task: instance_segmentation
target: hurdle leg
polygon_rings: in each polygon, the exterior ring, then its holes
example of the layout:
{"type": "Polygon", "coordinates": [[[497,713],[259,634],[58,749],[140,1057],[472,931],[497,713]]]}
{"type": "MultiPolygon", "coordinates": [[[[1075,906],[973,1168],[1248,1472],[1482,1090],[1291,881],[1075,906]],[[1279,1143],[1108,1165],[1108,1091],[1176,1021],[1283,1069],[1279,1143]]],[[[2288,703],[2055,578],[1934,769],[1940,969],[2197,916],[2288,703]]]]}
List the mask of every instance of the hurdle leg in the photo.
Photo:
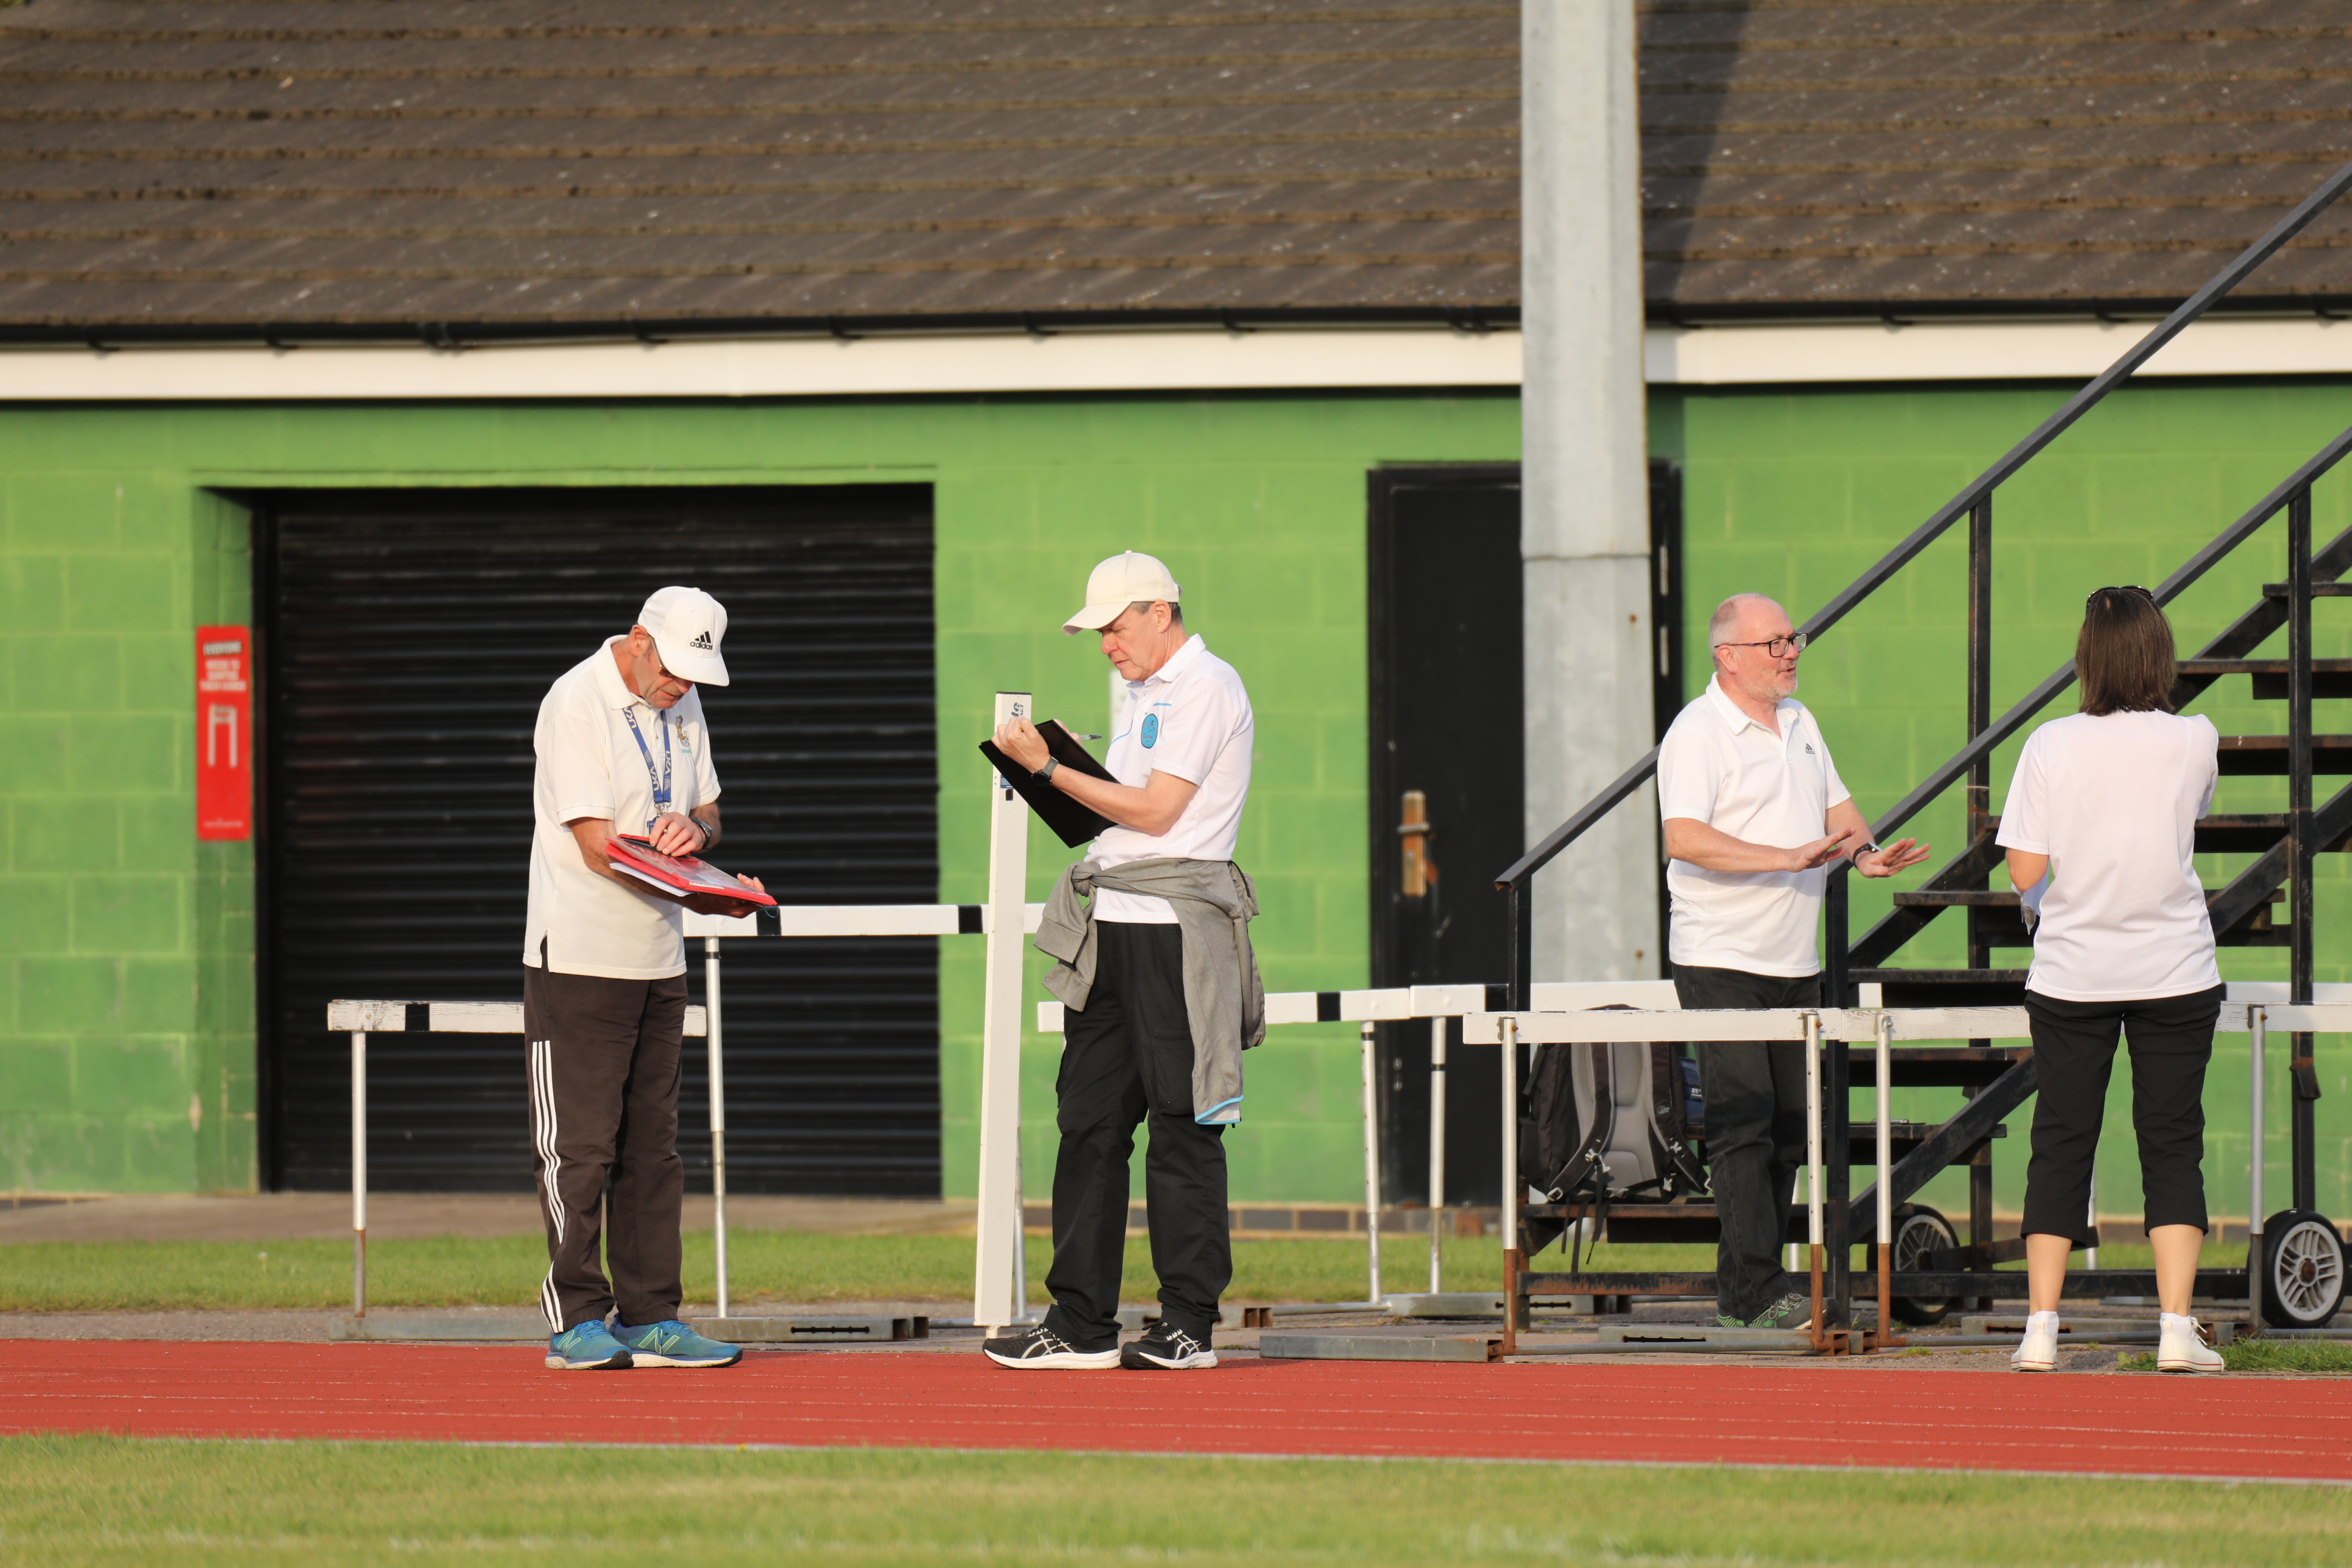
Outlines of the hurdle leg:
{"type": "Polygon", "coordinates": [[[1821,1032],[1818,1014],[1805,1013],[1804,1041],[1806,1068],[1808,1212],[1812,1344],[1817,1352],[1828,1347],[1823,1321],[1823,1243],[1821,1032]]]}
{"type": "Polygon", "coordinates": [[[2250,1060],[2249,1107],[2250,1137],[2247,1242],[2248,1305],[2250,1316],[2260,1313],[2262,1303],[2263,1261],[2262,1248],[2264,1201],[2265,1059],[2267,1037],[2266,1008],[2257,1004],[2248,1008],[2250,1060]]]}
{"type": "Polygon", "coordinates": [[[1429,1216],[1430,1232],[1429,1289],[1433,1294],[1442,1291],[1442,1244],[1444,1215],[1445,1140],[1448,1032],[1448,1020],[1441,1016],[1431,1020],[1429,1216]]]}
{"type": "Polygon", "coordinates": [[[1894,1333],[1891,1297],[1892,1213],[1891,1174],[1891,1045],[1894,1025],[1890,1016],[1880,1011],[1875,1020],[1875,1127],[1878,1322],[1876,1336],[1869,1347],[1874,1350],[1904,1345],[1906,1340],[1894,1333]]]}
{"type": "Polygon", "coordinates": [[[366,1309],[367,1089],[366,1084],[367,1033],[354,1030],[351,1037],[352,1065],[351,1069],[352,1173],[353,1249],[352,1279],[354,1317],[364,1318],[366,1309]]]}
{"type": "Polygon", "coordinates": [[[1518,1244],[1519,1198],[1523,1179],[1518,1169],[1517,1099],[1518,1068],[1518,1033],[1516,1016],[1506,1016],[1503,1024],[1501,1091],[1503,1163],[1500,1218],[1503,1244],[1503,1320],[1502,1355],[1516,1355],[1516,1334],[1520,1314],[1519,1278],[1524,1267],[1524,1254],[1518,1244]]]}
{"type": "Polygon", "coordinates": [[[707,1031],[706,1035],[714,1210],[714,1226],[717,1315],[723,1320],[730,1315],[730,1300],[724,1142],[725,1131],[720,984],[720,939],[716,936],[704,937],[707,1031]]]}
{"type": "Polygon", "coordinates": [[[1379,1305],[1382,1293],[1380,1220],[1379,1142],[1377,1110],[1377,1058],[1374,1023],[1367,1020],[1360,1027],[1361,1071],[1365,1200],[1368,1236],[1369,1304],[1379,1305]]]}

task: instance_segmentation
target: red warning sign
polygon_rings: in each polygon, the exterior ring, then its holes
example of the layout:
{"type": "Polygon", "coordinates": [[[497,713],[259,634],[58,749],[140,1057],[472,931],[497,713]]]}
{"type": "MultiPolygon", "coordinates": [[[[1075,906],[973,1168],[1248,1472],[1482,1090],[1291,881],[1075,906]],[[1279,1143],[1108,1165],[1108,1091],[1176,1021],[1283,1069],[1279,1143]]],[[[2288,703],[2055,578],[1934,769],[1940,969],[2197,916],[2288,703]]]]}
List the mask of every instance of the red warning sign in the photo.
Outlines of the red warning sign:
{"type": "Polygon", "coordinates": [[[247,840],[252,837],[251,640],[248,627],[214,626],[196,628],[195,740],[197,838],[213,841],[247,840]]]}

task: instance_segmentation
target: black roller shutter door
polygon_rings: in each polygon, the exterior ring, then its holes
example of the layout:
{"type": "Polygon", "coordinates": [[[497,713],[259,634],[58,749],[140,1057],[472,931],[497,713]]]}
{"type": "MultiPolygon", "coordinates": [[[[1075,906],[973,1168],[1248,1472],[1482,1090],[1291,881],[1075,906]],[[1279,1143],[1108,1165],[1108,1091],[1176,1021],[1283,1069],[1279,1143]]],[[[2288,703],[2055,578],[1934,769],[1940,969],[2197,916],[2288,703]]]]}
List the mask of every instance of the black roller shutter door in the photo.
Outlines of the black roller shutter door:
{"type": "MultiPolygon", "coordinates": [[[[648,593],[669,582],[703,586],[727,605],[730,687],[704,691],[728,833],[721,863],[760,875],[784,903],[934,902],[938,879],[930,489],[923,485],[756,489],[295,492],[260,499],[256,516],[267,798],[262,845],[263,1143],[268,1185],[311,1191],[349,1184],[348,1037],[325,1032],[324,1007],[332,997],[519,1000],[537,709],[552,679],[627,627],[648,593]]],[[[936,941],[781,941],[725,943],[730,1188],[740,1191],[936,1195],[940,1189],[936,941]]],[[[512,1191],[530,1185],[520,1042],[499,1036],[374,1036],[371,1047],[371,1182],[380,1191],[512,1191]]],[[[707,1089],[701,1044],[688,1041],[680,1117],[689,1184],[708,1190],[707,1089]]],[[[701,1000],[701,944],[689,942],[689,985],[701,1000]]]]}

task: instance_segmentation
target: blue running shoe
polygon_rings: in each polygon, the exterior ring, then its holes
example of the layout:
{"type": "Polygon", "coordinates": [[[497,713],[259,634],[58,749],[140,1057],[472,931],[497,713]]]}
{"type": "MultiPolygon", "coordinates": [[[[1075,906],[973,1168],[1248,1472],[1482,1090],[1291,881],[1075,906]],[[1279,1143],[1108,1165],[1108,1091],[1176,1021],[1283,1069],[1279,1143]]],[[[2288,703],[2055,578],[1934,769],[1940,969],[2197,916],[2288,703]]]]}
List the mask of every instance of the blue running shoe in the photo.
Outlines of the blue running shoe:
{"type": "Polygon", "coordinates": [[[551,1338],[546,1365],[552,1370],[625,1370],[633,1365],[632,1352],[614,1338],[601,1320],[591,1320],[551,1338]]]}
{"type": "Polygon", "coordinates": [[[733,1365],[741,1359],[741,1348],[708,1339],[677,1320],[669,1320],[637,1327],[615,1324],[615,1334],[638,1366],[711,1368],[733,1365]]]}

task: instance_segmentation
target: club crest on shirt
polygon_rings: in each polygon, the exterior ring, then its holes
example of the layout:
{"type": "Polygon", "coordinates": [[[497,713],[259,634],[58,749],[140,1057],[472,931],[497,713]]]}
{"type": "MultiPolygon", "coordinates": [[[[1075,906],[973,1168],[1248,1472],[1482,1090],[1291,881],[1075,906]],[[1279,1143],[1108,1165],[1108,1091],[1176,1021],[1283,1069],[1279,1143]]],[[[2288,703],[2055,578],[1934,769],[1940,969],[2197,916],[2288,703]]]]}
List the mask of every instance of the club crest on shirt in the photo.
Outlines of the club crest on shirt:
{"type": "Polygon", "coordinates": [[[1158,714],[1146,714],[1143,719],[1140,731],[1140,745],[1148,750],[1154,746],[1159,734],[1160,722],[1158,714]]]}

